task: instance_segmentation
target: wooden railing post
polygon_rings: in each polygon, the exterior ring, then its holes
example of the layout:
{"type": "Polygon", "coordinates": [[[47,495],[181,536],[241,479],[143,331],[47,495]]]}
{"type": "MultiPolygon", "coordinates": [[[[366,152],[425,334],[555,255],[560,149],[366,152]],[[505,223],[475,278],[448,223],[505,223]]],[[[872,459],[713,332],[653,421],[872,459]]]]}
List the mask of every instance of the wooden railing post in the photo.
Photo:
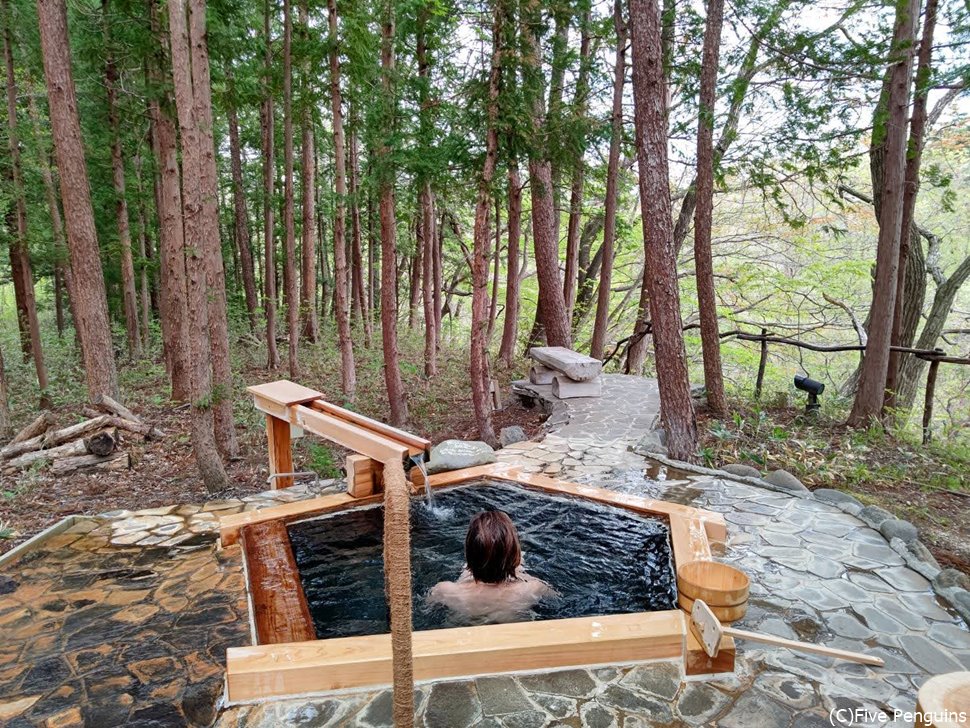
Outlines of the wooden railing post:
{"type": "MultiPolygon", "coordinates": [[[[266,426],[268,449],[268,456],[270,477],[281,473],[293,473],[293,466],[290,427],[289,422],[267,414],[266,419],[266,426]]],[[[271,479],[271,488],[276,489],[292,487],[294,481],[291,475],[271,479]]]]}
{"type": "Polygon", "coordinates": [[[933,408],[934,396],[938,370],[940,362],[940,358],[930,359],[929,371],[928,371],[925,394],[922,427],[922,440],[923,444],[927,444],[932,440],[931,422],[933,414],[933,408]]]}
{"type": "Polygon", "coordinates": [[[761,328],[761,350],[755,390],[755,399],[760,400],[762,393],[763,383],[766,367],[768,352],[767,329],[761,328]]]}

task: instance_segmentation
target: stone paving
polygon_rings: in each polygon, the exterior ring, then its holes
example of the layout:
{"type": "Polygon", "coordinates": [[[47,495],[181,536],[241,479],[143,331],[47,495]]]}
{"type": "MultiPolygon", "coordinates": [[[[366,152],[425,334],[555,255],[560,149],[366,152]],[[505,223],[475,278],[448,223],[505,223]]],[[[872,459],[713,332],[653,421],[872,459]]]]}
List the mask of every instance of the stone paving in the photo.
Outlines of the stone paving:
{"type": "MultiPolygon", "coordinates": [[[[654,425],[659,407],[655,381],[615,375],[605,377],[603,398],[551,403],[550,434],[541,442],[518,443],[499,452],[499,459],[565,479],[691,504],[723,513],[729,525],[729,542],[718,557],[747,571],[752,577],[751,601],[742,627],[880,655],[887,666],[877,669],[750,643],[740,643],[736,674],[685,682],[672,662],[441,682],[417,687],[418,724],[431,728],[563,726],[623,727],[720,725],[727,728],[828,726],[830,711],[867,710],[869,717],[850,725],[912,725],[905,716],[893,721],[893,710],[913,710],[917,688],[929,675],[970,668],[970,633],[962,620],[934,595],[928,580],[910,568],[879,532],[834,505],[708,475],[693,475],[660,466],[632,451],[646,429],[654,425]]],[[[209,725],[232,727],[390,725],[390,693],[386,690],[231,707],[218,714],[225,647],[250,641],[238,548],[217,552],[212,544],[214,516],[310,495],[339,485],[328,483],[213,504],[107,515],[85,520],[4,569],[0,595],[0,726],[209,725]]]]}

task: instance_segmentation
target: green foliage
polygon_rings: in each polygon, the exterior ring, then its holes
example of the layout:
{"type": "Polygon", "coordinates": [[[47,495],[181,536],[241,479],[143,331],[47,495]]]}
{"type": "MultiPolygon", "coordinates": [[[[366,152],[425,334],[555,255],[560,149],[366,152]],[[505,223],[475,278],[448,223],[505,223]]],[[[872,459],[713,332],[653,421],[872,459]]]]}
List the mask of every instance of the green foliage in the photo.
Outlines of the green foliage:
{"type": "Polygon", "coordinates": [[[341,468],[336,464],[333,452],[330,448],[325,445],[315,442],[310,442],[307,448],[308,452],[308,464],[311,470],[317,473],[321,478],[328,479],[338,478],[342,476],[341,468]]]}

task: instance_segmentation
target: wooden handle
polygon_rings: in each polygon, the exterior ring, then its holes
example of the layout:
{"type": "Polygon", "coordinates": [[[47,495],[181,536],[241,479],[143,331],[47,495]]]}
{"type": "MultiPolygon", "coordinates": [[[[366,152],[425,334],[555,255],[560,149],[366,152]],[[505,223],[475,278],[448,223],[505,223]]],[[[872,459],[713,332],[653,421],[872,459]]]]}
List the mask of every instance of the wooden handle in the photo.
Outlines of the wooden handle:
{"type": "Polygon", "coordinates": [[[729,627],[724,627],[721,633],[737,638],[784,647],[798,651],[830,656],[851,661],[880,667],[884,666],[884,661],[877,657],[849,651],[826,647],[810,643],[797,641],[748,631],[729,627]]]}

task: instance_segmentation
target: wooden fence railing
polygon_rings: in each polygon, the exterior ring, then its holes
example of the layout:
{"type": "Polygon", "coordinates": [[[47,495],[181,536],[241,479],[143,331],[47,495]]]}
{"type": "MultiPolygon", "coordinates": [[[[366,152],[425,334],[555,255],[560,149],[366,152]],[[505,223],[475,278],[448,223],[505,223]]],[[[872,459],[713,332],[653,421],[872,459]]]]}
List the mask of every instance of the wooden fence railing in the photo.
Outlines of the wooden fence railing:
{"type": "MultiPolygon", "coordinates": [[[[762,327],[760,334],[746,332],[739,329],[719,333],[722,340],[733,338],[739,340],[760,343],[760,357],[755,386],[755,397],[760,399],[767,362],[769,344],[786,345],[817,352],[833,353],[844,352],[865,352],[866,344],[837,344],[833,345],[815,344],[772,334],[766,329],[762,327]]],[[[929,363],[925,393],[922,423],[922,440],[925,445],[932,439],[931,423],[938,369],[941,363],[964,365],[970,365],[970,358],[949,356],[943,349],[921,349],[909,347],[891,346],[891,350],[899,353],[910,354],[929,363]]],[[[630,346],[644,336],[652,334],[652,328],[648,322],[644,331],[619,341],[604,361],[604,366],[612,360],[624,345],[630,346]]],[[[698,323],[683,326],[684,331],[700,328],[698,323]]]]}

